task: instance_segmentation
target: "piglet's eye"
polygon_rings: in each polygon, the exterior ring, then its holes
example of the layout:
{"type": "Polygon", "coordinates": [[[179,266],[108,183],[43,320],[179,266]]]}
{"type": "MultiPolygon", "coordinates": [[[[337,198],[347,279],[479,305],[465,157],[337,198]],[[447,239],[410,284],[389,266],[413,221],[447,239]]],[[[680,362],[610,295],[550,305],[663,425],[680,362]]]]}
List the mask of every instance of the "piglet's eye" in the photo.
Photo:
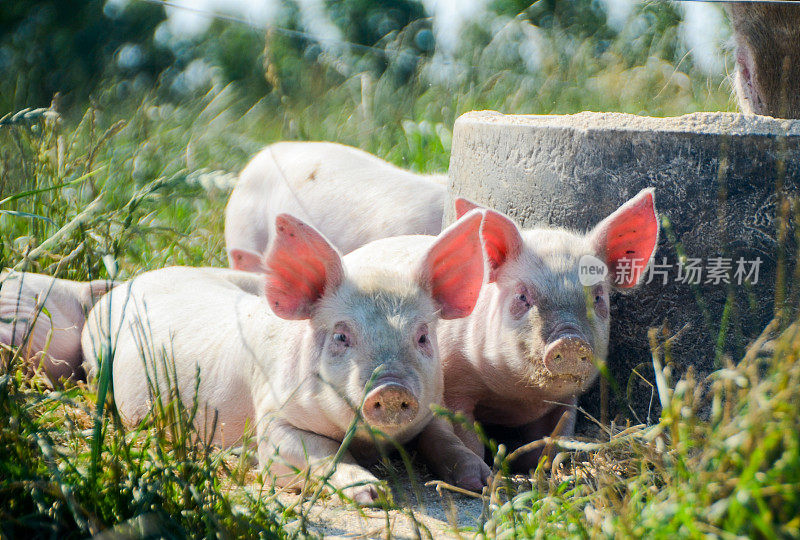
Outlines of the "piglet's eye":
{"type": "Polygon", "coordinates": [[[533,304],[531,293],[527,286],[523,284],[519,284],[516,288],[510,307],[510,312],[513,318],[519,318],[529,311],[533,304]]]}
{"type": "Polygon", "coordinates": [[[601,286],[597,286],[592,290],[594,301],[594,308],[597,314],[601,317],[605,318],[609,316],[609,308],[606,296],[601,286]]]}
{"type": "Polygon", "coordinates": [[[353,345],[352,336],[352,332],[348,325],[340,321],[332,330],[331,339],[331,349],[334,354],[342,354],[347,349],[353,345]]]}
{"type": "Polygon", "coordinates": [[[433,353],[433,347],[429,333],[429,328],[427,324],[423,324],[418,327],[416,332],[416,344],[419,351],[428,356],[431,356],[433,353]]]}

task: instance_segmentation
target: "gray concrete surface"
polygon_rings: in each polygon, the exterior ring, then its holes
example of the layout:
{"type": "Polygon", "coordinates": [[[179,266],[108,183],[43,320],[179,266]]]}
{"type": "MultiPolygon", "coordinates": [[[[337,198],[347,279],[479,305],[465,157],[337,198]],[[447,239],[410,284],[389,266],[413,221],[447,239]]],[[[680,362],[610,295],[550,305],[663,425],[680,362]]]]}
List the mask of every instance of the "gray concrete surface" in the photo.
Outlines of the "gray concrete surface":
{"type": "MultiPolygon", "coordinates": [[[[699,373],[708,373],[721,363],[716,349],[736,360],[774,315],[777,279],[790,284],[796,252],[793,229],[787,229],[785,241],[779,240],[781,202],[797,195],[800,178],[800,122],[728,113],[700,113],[661,119],[614,113],[583,113],[565,116],[512,116],[487,111],[466,113],[456,121],[449,173],[451,196],[462,196],[503,211],[527,227],[554,226],[587,230],[643,188],[655,186],[657,211],[669,226],[663,227],[655,260],[660,265],[666,257],[667,285],[662,284],[663,276],[654,272],[653,281],[626,295],[616,294],[612,300],[612,320],[609,368],[620,389],[609,400],[610,419],[617,415],[657,420],[657,398],[650,389],[654,379],[647,330],[656,326],[672,337],[670,357],[676,377],[692,365],[699,373]],[[680,254],[701,260],[703,272],[697,285],[678,280],[678,264],[680,254]],[[746,272],[759,257],[758,282],[738,285],[737,261],[742,258],[746,272]],[[723,268],[729,261],[728,284],[708,274],[717,257],[723,268]],[[720,337],[725,306],[729,297],[726,332],[720,337]],[[637,368],[646,381],[631,373],[637,368]]],[[[583,406],[595,415],[600,413],[598,385],[582,399],[583,406]]],[[[452,221],[452,209],[445,220],[452,221]]]]}

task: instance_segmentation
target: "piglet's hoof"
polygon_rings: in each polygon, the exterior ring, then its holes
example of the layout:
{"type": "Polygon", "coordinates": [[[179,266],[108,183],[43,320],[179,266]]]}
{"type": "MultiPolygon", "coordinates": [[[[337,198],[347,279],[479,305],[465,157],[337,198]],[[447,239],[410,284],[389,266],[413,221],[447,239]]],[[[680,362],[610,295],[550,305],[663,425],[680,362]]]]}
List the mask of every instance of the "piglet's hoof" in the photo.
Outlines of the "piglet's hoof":
{"type": "Polygon", "coordinates": [[[457,463],[451,476],[452,483],[456,486],[474,492],[481,492],[487,484],[488,480],[491,476],[492,472],[486,463],[476,455],[469,451],[470,456],[466,456],[457,463]]]}
{"type": "Polygon", "coordinates": [[[378,485],[372,484],[367,484],[346,489],[342,492],[355,503],[360,506],[368,506],[377,504],[386,497],[382,495],[378,485]]]}

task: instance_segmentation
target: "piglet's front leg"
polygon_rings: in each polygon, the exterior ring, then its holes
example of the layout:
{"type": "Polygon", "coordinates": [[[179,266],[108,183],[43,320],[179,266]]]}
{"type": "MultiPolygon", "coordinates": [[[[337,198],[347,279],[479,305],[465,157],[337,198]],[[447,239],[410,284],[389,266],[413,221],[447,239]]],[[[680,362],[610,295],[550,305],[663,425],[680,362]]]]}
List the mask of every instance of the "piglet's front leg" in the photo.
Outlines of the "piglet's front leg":
{"type": "Polygon", "coordinates": [[[437,476],[449,483],[468,490],[480,492],[491,475],[491,470],[482,459],[466,446],[455,434],[452,426],[446,421],[440,418],[434,418],[420,435],[418,439],[418,449],[437,476]]]}
{"type": "Polygon", "coordinates": [[[447,404],[450,409],[464,416],[469,424],[456,423],[452,428],[456,436],[462,443],[465,447],[481,458],[482,461],[486,451],[486,447],[473,427],[475,420],[474,412],[475,406],[475,401],[469,398],[462,399],[454,399],[447,404]]]}
{"type": "MultiPolygon", "coordinates": [[[[311,467],[311,477],[318,477],[329,470],[331,460],[338,451],[342,443],[324,436],[300,429],[283,420],[274,420],[260,430],[258,449],[259,461],[262,467],[270,463],[270,472],[275,475],[278,485],[289,488],[299,488],[304,476],[304,472],[298,473],[291,468],[294,467],[302,471],[311,467]]],[[[330,485],[358,504],[370,504],[376,502],[380,496],[377,478],[358,464],[348,450],[342,457],[329,481],[330,485]]]]}
{"type": "MultiPolygon", "coordinates": [[[[575,430],[577,398],[571,398],[565,403],[557,405],[540,418],[519,428],[520,434],[520,446],[549,437],[569,437],[573,435],[575,430]]],[[[526,473],[536,468],[546,446],[539,446],[533,450],[523,453],[510,464],[513,470],[526,473]]]]}

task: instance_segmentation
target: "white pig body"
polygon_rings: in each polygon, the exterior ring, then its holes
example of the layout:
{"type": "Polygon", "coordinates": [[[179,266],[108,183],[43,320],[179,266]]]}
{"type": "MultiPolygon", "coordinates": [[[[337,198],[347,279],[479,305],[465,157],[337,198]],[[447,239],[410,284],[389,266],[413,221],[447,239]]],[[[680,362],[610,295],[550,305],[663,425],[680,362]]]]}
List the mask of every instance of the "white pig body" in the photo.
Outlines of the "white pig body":
{"type": "MultiPolygon", "coordinates": [[[[530,441],[550,434],[564,409],[556,404],[575,404],[577,399],[595,380],[598,371],[590,360],[573,373],[554,375],[541,362],[548,343],[556,340],[550,337],[566,327],[586,341],[597,359],[605,359],[609,334],[608,317],[588,317],[584,290],[578,279],[578,261],[583,254],[594,253],[583,237],[563,231],[545,230],[529,230],[522,233],[530,267],[523,262],[517,270],[529,283],[534,282],[543,293],[537,299],[536,314],[518,319],[507,313],[516,293],[515,272],[510,272],[513,276],[484,286],[473,314],[469,318],[445,323],[442,329],[443,368],[445,373],[445,405],[485,424],[533,430],[535,434],[519,436],[530,441]],[[548,418],[554,412],[558,418],[548,418]]],[[[482,456],[482,444],[472,432],[457,428],[457,432],[472,450],[482,456]]],[[[598,290],[607,302],[609,286],[604,283],[598,290]]]]}
{"type": "MultiPolygon", "coordinates": [[[[483,264],[477,230],[482,216],[477,213],[437,238],[420,236],[394,239],[386,245],[370,245],[342,260],[317,233],[311,238],[308,225],[278,217],[278,236],[264,262],[267,276],[221,269],[170,268],[146,273],[106,295],[92,310],[83,333],[83,347],[88,359],[95,359],[105,343],[115,344],[113,370],[115,402],[126,423],[140,422],[153,408],[148,387],[156,387],[163,393],[170,385],[165,382],[173,362],[177,378],[173,384],[188,407],[193,403],[197,379],[198,417],[194,420],[201,434],[208,433],[214,420],[205,411],[218,413],[214,442],[229,446],[240,439],[248,423],[254,427],[262,467],[275,460],[270,469],[284,486],[296,483],[292,468],[316,467],[335,454],[360,405],[367,422],[402,444],[425,430],[462,461],[472,459],[458,439],[439,421],[431,422],[430,404],[440,402],[443,383],[436,342],[437,317],[463,317],[472,309],[480,288],[483,264]],[[375,372],[374,389],[364,388],[375,372]],[[438,255],[441,248],[449,254],[446,259],[438,255]],[[314,258],[318,249],[326,256],[314,258]]],[[[381,447],[362,426],[330,481],[360,502],[370,502],[378,496],[374,486],[347,487],[376,479],[355,461],[375,459],[381,447]]],[[[479,460],[474,460],[446,478],[471,487],[489,472],[479,460]]]]}
{"type": "Polygon", "coordinates": [[[257,270],[258,258],[267,248],[275,216],[284,212],[293,214],[313,225],[344,254],[375,240],[394,236],[419,234],[436,235],[441,231],[446,188],[444,175],[420,175],[396,167],[364,151],[348,146],[327,142],[281,142],[269,146],[254,157],[243,170],[226,208],[225,237],[231,267],[243,270],[257,270]]]}
{"type": "MultiPolygon", "coordinates": [[[[352,421],[354,412],[317,374],[313,330],[307,321],[284,320],[271,313],[265,295],[248,293],[264,287],[264,275],[211,268],[171,267],[146,273],[116,288],[97,304],[84,333],[84,348],[89,358],[97,358],[98,327],[117,329],[113,372],[116,406],[127,424],[136,425],[153,409],[147,377],[140,354],[144,350],[148,367],[158,366],[160,381],[165,379],[163,360],[173,361],[182,402],[189,404],[193,402],[198,372],[201,376],[197,394],[198,404],[211,404],[218,413],[217,427],[213,442],[224,447],[241,440],[246,422],[277,415],[289,417],[296,428],[339,440],[352,421]],[[259,415],[254,413],[259,403],[259,415]]],[[[432,383],[422,401],[435,402],[442,391],[441,374],[425,374],[432,383]]],[[[405,432],[416,434],[430,418],[426,410],[416,421],[395,435],[401,443],[411,438],[405,432]]],[[[211,419],[205,419],[202,405],[198,411],[197,425],[211,427],[211,419]]],[[[96,376],[99,366],[94,364],[89,376],[96,376]]],[[[364,374],[353,374],[356,385],[364,374]]]]}
{"type": "Polygon", "coordinates": [[[80,333],[83,326],[85,314],[110,285],[107,281],[78,282],[55,278],[45,275],[25,272],[5,271],[0,276],[0,343],[21,347],[21,355],[33,369],[41,367],[53,382],[63,378],[80,378],[82,359],[80,343],[80,333]]]}
{"type": "MultiPolygon", "coordinates": [[[[596,363],[606,360],[609,336],[609,296],[612,286],[626,288],[635,285],[650,260],[657,240],[658,228],[651,191],[644,191],[587,234],[551,229],[521,230],[506,217],[489,210],[482,229],[492,273],[470,318],[444,321],[440,327],[446,406],[482,423],[514,428],[520,445],[549,434],[559,425],[562,435],[574,432],[574,413],[560,420],[597,377],[596,363]],[[612,268],[607,277],[589,287],[582,286],[577,273],[583,256],[591,256],[612,268]],[[641,259],[640,267],[626,272],[616,261],[632,254],[641,259]]],[[[371,213],[359,205],[374,201],[375,209],[402,208],[402,214],[390,218],[416,227],[427,219],[432,227],[441,217],[441,203],[419,200],[423,205],[402,206],[415,199],[420,185],[431,184],[430,179],[397,169],[362,151],[331,143],[279,143],[260,153],[242,173],[242,191],[231,196],[226,232],[232,266],[258,271],[258,255],[237,248],[232,239],[238,229],[227,230],[233,209],[241,207],[240,197],[259,206],[254,213],[270,217],[273,208],[295,204],[343,249],[356,247],[364,230],[389,236],[397,229],[386,225],[386,212],[371,213]],[[276,178],[294,190],[270,199],[264,196],[263,178],[276,178]],[[283,167],[285,176],[263,173],[284,160],[294,163],[283,167]],[[359,194],[340,206],[330,202],[344,199],[350,192],[359,194]]],[[[483,447],[475,434],[457,426],[456,431],[470,449],[483,456],[483,447]]],[[[534,453],[519,462],[521,468],[534,464],[538,456],[534,453]]]]}
{"type": "MultiPolygon", "coordinates": [[[[203,373],[197,395],[199,403],[214,403],[219,415],[214,441],[219,444],[233,444],[243,436],[246,418],[253,418],[253,407],[250,395],[250,382],[256,375],[251,356],[245,353],[249,336],[259,337],[263,332],[253,332],[253,327],[265,324],[264,298],[248,293],[229,278],[244,278],[253,285],[253,291],[263,284],[264,276],[221,269],[173,267],[146,273],[116,287],[97,304],[89,317],[83,336],[83,348],[90,363],[86,370],[91,379],[98,375],[97,355],[111,334],[116,351],[113,367],[115,401],[122,418],[129,424],[137,424],[150,412],[152,403],[147,377],[155,377],[155,371],[145,372],[140,352],[146,355],[148,367],[158,366],[158,380],[177,375],[175,385],[181,392],[181,399],[188,404],[193,401],[198,366],[203,373]],[[177,359],[165,375],[162,360],[177,359]]],[[[206,425],[202,406],[198,411],[198,426],[206,425]]]]}
{"type": "MultiPolygon", "coordinates": [[[[467,319],[443,321],[440,337],[445,383],[444,403],[447,407],[481,423],[515,429],[503,431],[510,440],[502,440],[510,449],[551,434],[558,425],[560,435],[573,434],[577,399],[597,378],[597,364],[605,361],[608,349],[610,319],[609,296],[612,287],[627,288],[636,286],[648,265],[658,240],[658,224],[651,190],[644,190],[586,234],[554,229],[520,230],[509,218],[487,209],[482,228],[482,237],[489,262],[489,283],[484,286],[473,313],[467,319]],[[582,265],[605,264],[608,273],[590,283],[580,275],[582,265]]],[[[468,448],[483,456],[483,445],[474,432],[457,425],[456,432],[468,448]]],[[[520,470],[535,467],[540,452],[532,452],[515,463],[520,470]]],[[[460,198],[457,203],[458,215],[472,208],[473,204],[460,198]]]]}

